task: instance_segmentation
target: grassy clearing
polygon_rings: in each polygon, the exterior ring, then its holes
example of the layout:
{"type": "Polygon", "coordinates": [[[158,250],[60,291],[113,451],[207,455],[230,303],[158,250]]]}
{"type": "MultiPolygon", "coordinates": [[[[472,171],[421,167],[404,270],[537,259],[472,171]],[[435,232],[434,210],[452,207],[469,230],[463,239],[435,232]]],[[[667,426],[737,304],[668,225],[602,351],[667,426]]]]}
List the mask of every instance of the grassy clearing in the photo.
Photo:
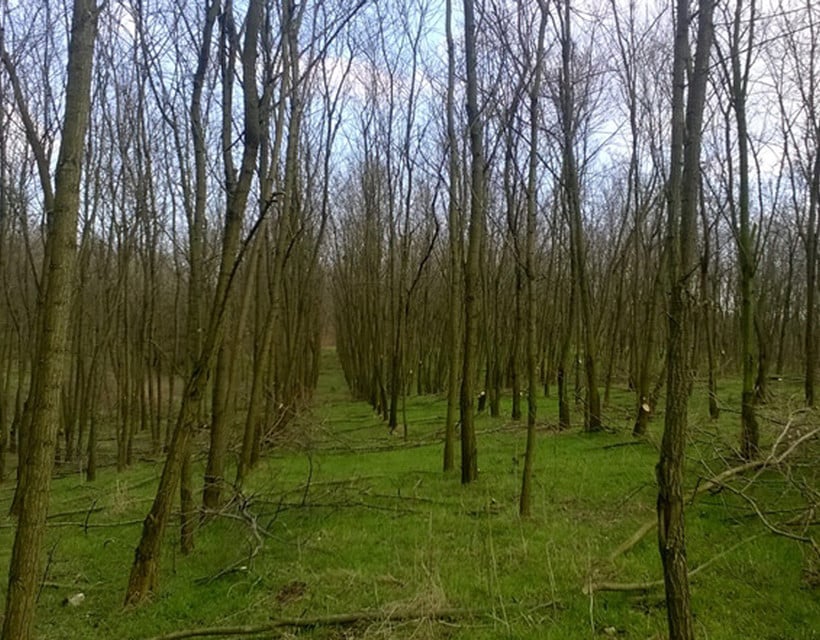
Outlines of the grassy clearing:
{"type": "MultiPolygon", "coordinates": [[[[389,622],[368,620],[346,627],[318,626],[296,634],[308,638],[662,638],[666,629],[662,588],[635,593],[597,592],[591,598],[582,591],[590,581],[645,582],[661,578],[654,531],[629,552],[609,562],[608,555],[654,515],[656,450],[650,442],[633,444],[628,432],[632,395],[615,391],[607,414],[614,431],[590,436],[576,430],[558,434],[544,428],[539,434],[533,519],[521,522],[516,513],[525,431],[505,420],[480,417],[479,482],[462,488],[456,475],[442,474],[440,435],[445,407],[441,398],[410,398],[407,403],[408,439],[392,436],[367,406],[350,400],[330,352],[314,409],[292,426],[295,445],[278,449],[255,472],[243,499],[198,531],[196,552],[190,557],[179,556],[175,530],[170,531],[163,564],[161,593],[147,606],[124,612],[121,603],[135,544],[160,471],[159,464],[143,463],[122,475],[105,469],[96,484],[86,484],[76,472],[55,480],[48,541],[48,559],[38,611],[38,630],[41,638],[146,638],[184,628],[264,624],[275,618],[313,617],[365,610],[389,614],[419,612],[412,620],[389,622]],[[470,609],[471,614],[438,622],[424,614],[444,608],[470,609]],[[61,605],[64,599],[80,591],[87,597],[79,607],[61,605]]],[[[811,579],[811,556],[800,544],[769,534],[741,499],[725,491],[699,498],[688,510],[689,557],[692,567],[713,560],[693,581],[693,605],[702,638],[806,639],[820,637],[820,592],[811,579]]],[[[705,463],[717,469],[724,450],[715,441],[733,442],[738,429],[730,400],[737,390],[730,386],[720,391],[728,409],[718,424],[707,423],[704,407],[695,404],[690,483],[693,487],[705,463]]],[[[793,499],[773,474],[761,477],[759,496],[786,509],[793,499]]],[[[5,520],[0,531],[0,558],[7,564],[13,524],[5,520]]],[[[771,409],[785,414],[790,389],[782,389],[771,409]]],[[[545,399],[541,410],[547,424],[558,414],[553,400],[545,399]]],[[[11,486],[0,487],[1,509],[9,506],[11,486]]],[[[650,426],[656,435],[661,427],[659,418],[650,426]]]]}

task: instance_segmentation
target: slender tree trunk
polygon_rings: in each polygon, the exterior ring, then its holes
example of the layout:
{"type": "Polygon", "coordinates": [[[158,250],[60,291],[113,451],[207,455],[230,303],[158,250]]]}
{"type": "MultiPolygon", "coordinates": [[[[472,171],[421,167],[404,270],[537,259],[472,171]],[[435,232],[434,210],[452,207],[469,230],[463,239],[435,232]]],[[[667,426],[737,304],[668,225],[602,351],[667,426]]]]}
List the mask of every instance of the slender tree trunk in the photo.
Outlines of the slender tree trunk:
{"type": "Polygon", "coordinates": [[[189,441],[181,461],[180,476],[180,550],[183,555],[188,555],[195,549],[194,532],[196,520],[196,509],[193,496],[191,458],[191,442],[189,441]]]}
{"type": "Polygon", "coordinates": [[[816,339],[815,332],[818,247],[818,208],[820,208],[820,149],[815,156],[810,187],[809,212],[807,224],[805,244],[806,258],[806,314],[804,344],[805,358],[805,369],[804,392],[806,405],[810,407],[814,405],[815,400],[814,395],[816,359],[816,339]]]}
{"type": "Polygon", "coordinates": [[[522,486],[519,504],[519,513],[521,517],[530,517],[532,509],[531,504],[532,481],[536,444],[537,397],[536,392],[537,375],[536,368],[536,306],[535,285],[536,279],[534,257],[535,252],[537,189],[539,106],[538,102],[541,90],[542,63],[547,16],[547,0],[539,0],[540,18],[532,84],[530,95],[530,148],[528,169],[524,268],[526,300],[526,328],[525,347],[527,379],[527,437],[522,478],[522,486]]]}
{"type": "Polygon", "coordinates": [[[646,308],[643,314],[643,324],[644,330],[641,339],[637,341],[639,344],[637,385],[636,389],[638,400],[636,420],[633,426],[633,435],[637,437],[645,435],[648,428],[649,419],[653,408],[655,399],[650,391],[650,379],[652,370],[651,359],[655,351],[655,340],[656,326],[655,314],[657,302],[660,296],[661,287],[663,280],[662,275],[659,271],[655,277],[646,308]]]}
{"type": "Polygon", "coordinates": [[[464,272],[464,339],[462,381],[460,399],[461,431],[461,480],[463,484],[471,483],[478,478],[477,451],[475,428],[475,403],[478,350],[480,275],[480,259],[483,242],[485,219],[485,174],[483,140],[483,129],[478,106],[478,90],[475,17],[473,0],[464,0],[464,26],[466,73],[466,105],[469,130],[471,162],[470,217],[466,260],[464,272]]]}
{"type": "Polygon", "coordinates": [[[795,252],[791,249],[793,245],[790,241],[788,255],[788,269],[782,314],[780,319],[780,323],[776,364],[776,371],[778,375],[783,375],[785,347],[788,326],[791,319],[791,305],[794,270],[794,260],[795,252]]]}
{"type": "Polygon", "coordinates": [[[717,394],[715,355],[715,333],[714,302],[710,294],[709,279],[709,265],[711,258],[710,240],[711,234],[711,229],[706,216],[705,204],[701,201],[701,215],[703,223],[703,250],[700,262],[700,291],[703,323],[707,352],[708,402],[710,419],[715,420],[719,419],[720,411],[717,394]]]}
{"type": "Polygon", "coordinates": [[[755,319],[755,331],[758,347],[757,361],[756,365],[757,369],[754,385],[754,400],[755,404],[765,404],[769,397],[768,386],[769,364],[769,337],[763,326],[761,308],[763,305],[763,299],[759,297],[755,319]]]}
{"type": "Polygon", "coordinates": [[[229,408],[231,396],[235,393],[234,384],[237,364],[236,349],[240,342],[240,337],[244,331],[250,309],[251,295],[260,250],[254,247],[247,268],[248,276],[245,284],[235,329],[231,334],[226,336],[217,358],[216,370],[213,391],[210,442],[204,479],[203,496],[203,507],[206,512],[216,510],[222,505],[225,482],[225,461],[231,424],[229,408]]]}
{"type": "Polygon", "coordinates": [[[668,306],[667,389],[665,423],[659,462],[656,469],[658,485],[658,544],[663,567],[670,640],[694,640],[694,624],[691,608],[685,539],[683,487],[689,399],[691,391],[691,317],[689,284],[695,244],[699,178],[700,142],[712,36],[712,17],[715,0],[699,0],[697,22],[697,45],[686,105],[684,98],[689,60],[689,0],[678,0],[673,65],[672,135],[668,193],[667,261],[670,291],[668,306]]]}
{"type": "Polygon", "coordinates": [[[559,420],[559,429],[563,430],[571,428],[571,404],[569,399],[570,373],[569,361],[571,354],[572,338],[576,314],[576,304],[575,285],[571,282],[569,286],[570,290],[567,308],[567,317],[561,341],[557,371],[557,384],[559,420]]]}
{"type": "MultiPolygon", "coordinates": [[[[68,355],[68,328],[74,283],[81,169],[84,142],[90,109],[90,90],[98,11],[92,0],[75,0],[72,14],[65,96],[65,111],[52,198],[50,178],[42,174],[47,218],[45,281],[38,309],[42,319],[38,339],[36,365],[32,372],[31,419],[25,448],[21,451],[19,480],[15,498],[18,520],[9,568],[9,578],[1,638],[5,640],[28,640],[32,637],[34,617],[41,570],[41,559],[59,419],[59,402],[64,370],[68,355]]],[[[3,50],[3,63],[10,67],[11,63],[3,50]]],[[[31,136],[29,141],[34,147],[42,144],[31,136]]]]}
{"type": "Polygon", "coordinates": [[[462,235],[458,199],[460,178],[458,168],[458,158],[459,148],[455,125],[455,48],[452,30],[452,0],[446,0],[446,36],[448,56],[448,72],[446,113],[448,146],[448,232],[450,267],[449,274],[448,327],[448,348],[447,409],[445,425],[445,438],[443,467],[445,472],[454,469],[455,463],[456,418],[459,399],[459,365],[461,361],[460,331],[461,323],[460,305],[462,260],[461,255],[462,235]]]}
{"type": "Polygon", "coordinates": [[[759,456],[759,430],[755,409],[755,384],[756,362],[754,326],[756,311],[755,279],[756,261],[753,235],[750,220],[749,152],[746,104],[755,22],[755,1],[750,1],[750,18],[743,15],[743,0],[736,0],[730,44],[729,68],[724,70],[728,78],[737,130],[738,186],[737,203],[730,197],[735,229],[739,271],[741,360],[742,364],[741,421],[741,454],[747,461],[759,456]],[[742,33],[748,33],[746,41],[741,42],[742,33]],[[746,52],[744,65],[741,60],[743,53],[741,46],[746,52]]]}
{"type": "Polygon", "coordinates": [[[512,404],[511,417],[512,421],[520,421],[522,416],[521,405],[521,384],[519,372],[519,336],[522,326],[522,299],[525,295],[524,273],[520,265],[521,257],[516,255],[515,275],[514,314],[512,336],[509,357],[508,371],[511,378],[512,404]]]}
{"type": "Polygon", "coordinates": [[[570,0],[564,0],[561,37],[562,55],[562,76],[560,86],[561,116],[563,132],[562,165],[562,178],[569,220],[574,263],[574,278],[577,289],[581,324],[587,392],[585,414],[588,418],[585,422],[586,430],[591,432],[598,431],[603,427],[601,419],[601,406],[595,360],[597,353],[589,279],[587,274],[586,247],[582,218],[578,170],[574,147],[576,131],[575,104],[571,63],[572,42],[571,37],[571,13],[570,0]]]}
{"type": "Polygon", "coordinates": [[[237,265],[244,215],[251,184],[256,170],[260,136],[260,126],[256,80],[257,45],[262,15],[263,0],[251,0],[248,6],[242,60],[244,116],[244,145],[241,166],[237,176],[226,166],[228,192],[220,267],[217,279],[214,308],[206,332],[200,356],[186,384],[182,406],[172,438],[154,502],[144,521],[141,539],[136,550],[125,598],[126,605],[137,605],[157,589],[159,575],[159,563],[164,532],[169,518],[174,494],[181,475],[184,458],[188,455],[192,433],[199,420],[199,411],[221,340],[224,328],[227,303],[237,265]]]}

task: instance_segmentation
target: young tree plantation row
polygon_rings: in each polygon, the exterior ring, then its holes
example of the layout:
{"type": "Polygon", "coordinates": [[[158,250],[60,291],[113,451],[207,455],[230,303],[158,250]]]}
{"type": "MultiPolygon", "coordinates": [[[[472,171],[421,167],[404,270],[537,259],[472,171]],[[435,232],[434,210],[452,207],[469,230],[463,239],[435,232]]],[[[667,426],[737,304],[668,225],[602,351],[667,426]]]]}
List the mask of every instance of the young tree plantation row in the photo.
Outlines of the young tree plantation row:
{"type": "Polygon", "coordinates": [[[352,394],[371,403],[391,431],[413,429],[402,416],[408,394],[447,394],[443,469],[460,467],[462,483],[476,480],[480,450],[473,423],[479,397],[497,415],[502,391],[512,391],[514,421],[526,416],[528,435],[519,512],[529,515],[538,397],[557,394],[561,428],[570,428],[570,402],[583,402],[586,431],[602,430],[610,390],[625,383],[634,394],[634,434],[664,429],[657,474],[659,536],[671,638],[694,638],[685,555],[682,487],[688,404],[694,376],[708,381],[710,411],[717,416],[717,380],[742,378],[737,448],[747,462],[760,455],[757,405],[766,401],[772,376],[801,378],[807,407],[816,402],[818,215],[820,196],[820,6],[807,0],[647,3],[636,0],[563,1],[342,0],[226,0],[4,1],[0,2],[0,375],[0,473],[12,482],[6,459],[17,454],[16,531],[2,631],[3,640],[31,638],[50,484],[55,460],[78,463],[93,482],[102,445],[113,440],[119,470],[136,463],[135,434],[143,431],[166,464],[144,525],[123,602],[137,606],[160,588],[159,554],[179,494],[182,550],[192,551],[194,524],[238,491],[270,440],[312,399],[323,345],[335,344],[352,394]],[[210,434],[203,496],[192,494],[192,434],[202,427],[210,434]],[[648,422],[661,405],[664,421],[648,422]]]}

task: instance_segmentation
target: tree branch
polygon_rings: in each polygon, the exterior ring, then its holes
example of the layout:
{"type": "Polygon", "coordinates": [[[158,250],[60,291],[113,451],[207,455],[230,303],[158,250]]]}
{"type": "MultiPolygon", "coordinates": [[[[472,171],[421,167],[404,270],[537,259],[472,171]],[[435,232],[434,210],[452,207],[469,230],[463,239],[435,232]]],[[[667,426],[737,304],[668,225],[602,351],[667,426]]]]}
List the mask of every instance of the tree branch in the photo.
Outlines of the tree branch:
{"type": "MultiPolygon", "coordinates": [[[[638,592],[647,591],[664,586],[664,579],[640,583],[623,583],[609,582],[589,583],[583,587],[583,591],[585,595],[601,591],[632,592],[638,592]]],[[[714,556],[688,573],[689,578],[691,578],[737,548],[761,536],[763,533],[759,533],[742,540],[714,556]]]]}
{"type": "Polygon", "coordinates": [[[325,626],[347,626],[363,622],[395,622],[419,619],[433,619],[440,620],[469,617],[475,615],[481,615],[480,611],[469,609],[450,608],[427,611],[410,611],[388,612],[377,610],[369,610],[323,616],[296,618],[283,618],[255,626],[251,625],[232,627],[209,627],[176,631],[168,634],[151,637],[146,640],[178,640],[201,637],[222,637],[246,635],[261,635],[285,627],[304,629],[325,626]]]}
{"type": "MultiPolygon", "coordinates": [[[[725,486],[725,481],[740,474],[750,471],[760,472],[769,467],[779,465],[805,442],[812,439],[820,433],[820,427],[807,432],[794,440],[785,450],[778,454],[777,449],[793,422],[789,421],[773,445],[769,455],[764,459],[752,461],[727,469],[697,486],[694,491],[690,503],[700,494],[725,486]]],[[[657,526],[657,521],[654,517],[652,520],[647,520],[633,535],[610,554],[609,559],[611,562],[620,555],[627,552],[640,542],[645,536],[657,526]]]]}

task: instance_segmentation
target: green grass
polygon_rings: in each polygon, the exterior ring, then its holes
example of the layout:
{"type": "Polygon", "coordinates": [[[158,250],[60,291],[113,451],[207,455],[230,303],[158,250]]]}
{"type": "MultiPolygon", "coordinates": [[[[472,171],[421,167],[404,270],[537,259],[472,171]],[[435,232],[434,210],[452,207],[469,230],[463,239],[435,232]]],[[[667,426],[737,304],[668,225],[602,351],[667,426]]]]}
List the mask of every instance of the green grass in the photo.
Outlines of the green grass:
{"type": "MultiPolygon", "coordinates": [[[[95,484],[86,484],[76,472],[55,479],[47,547],[48,559],[36,626],[42,639],[145,638],[189,627],[253,625],[284,617],[313,617],[363,610],[420,612],[417,619],[401,622],[366,622],[342,629],[323,625],[297,633],[304,638],[598,638],[662,638],[666,623],[662,588],[639,593],[597,592],[591,599],[582,589],[590,581],[645,582],[661,578],[654,532],[612,563],[607,556],[654,514],[656,449],[650,442],[631,444],[629,416],[633,398],[625,389],[614,390],[606,417],[613,431],[593,435],[539,429],[533,516],[524,522],[516,515],[525,430],[485,415],[479,418],[479,481],[463,488],[457,474],[441,473],[441,432],[446,404],[440,397],[407,398],[408,439],[393,435],[367,405],[350,400],[332,353],[328,353],[314,409],[291,425],[292,444],[271,452],[254,472],[244,495],[255,530],[235,507],[198,530],[194,555],[180,556],[174,528],[167,533],[160,592],[150,604],[127,611],[120,607],[133,553],[161,466],[146,462],[122,474],[104,468],[95,484]],[[425,612],[443,607],[475,610],[474,614],[443,622],[425,618],[425,612]],[[79,607],[62,606],[63,599],[81,590],[87,597],[79,607]]],[[[740,499],[726,491],[701,497],[686,511],[690,566],[718,558],[692,580],[692,597],[699,638],[807,639],[820,637],[820,593],[804,579],[811,554],[799,543],[769,534],[740,499]]],[[[700,389],[694,396],[689,486],[703,473],[702,460],[712,465],[737,436],[736,416],[731,411],[736,384],[720,389],[726,410],[719,424],[708,423],[700,389]]],[[[759,481],[761,504],[791,505],[796,500],[775,474],[767,474],[759,481]]],[[[10,520],[0,530],[2,568],[7,563],[13,530],[10,520]]],[[[558,416],[554,399],[544,399],[539,410],[547,426],[558,416]]],[[[770,410],[783,413],[791,391],[783,388],[770,410]]],[[[11,487],[0,487],[1,509],[9,506],[11,487]]],[[[663,424],[657,417],[650,427],[655,440],[663,424]]]]}

